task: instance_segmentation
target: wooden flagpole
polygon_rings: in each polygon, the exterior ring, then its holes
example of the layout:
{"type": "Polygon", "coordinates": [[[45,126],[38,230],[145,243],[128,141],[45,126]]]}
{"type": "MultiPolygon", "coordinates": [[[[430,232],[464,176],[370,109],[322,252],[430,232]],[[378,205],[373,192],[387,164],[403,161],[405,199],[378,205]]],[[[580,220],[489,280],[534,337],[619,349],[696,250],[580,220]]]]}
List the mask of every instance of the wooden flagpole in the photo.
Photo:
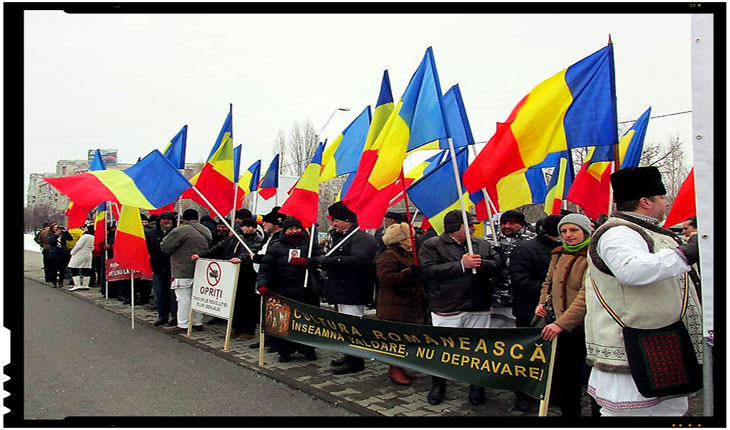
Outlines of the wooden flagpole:
{"type": "Polygon", "coordinates": [[[263,294],[260,298],[260,306],[259,339],[259,358],[258,365],[263,367],[264,359],[264,345],[265,341],[264,337],[265,333],[264,328],[264,320],[265,322],[264,313],[264,297],[263,294]]]}
{"type": "Polygon", "coordinates": [[[554,364],[558,340],[557,335],[552,341],[551,357],[550,361],[550,365],[547,377],[546,388],[544,399],[541,400],[539,410],[538,416],[547,416],[547,414],[549,403],[550,395],[554,364]]]}

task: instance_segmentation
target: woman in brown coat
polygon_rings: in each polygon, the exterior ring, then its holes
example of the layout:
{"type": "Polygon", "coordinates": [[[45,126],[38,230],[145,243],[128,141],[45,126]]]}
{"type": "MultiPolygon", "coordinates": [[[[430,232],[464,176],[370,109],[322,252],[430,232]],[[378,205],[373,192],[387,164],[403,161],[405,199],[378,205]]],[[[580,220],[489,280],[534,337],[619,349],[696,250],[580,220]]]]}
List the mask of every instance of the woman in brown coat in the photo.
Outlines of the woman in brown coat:
{"type": "MultiPolygon", "coordinates": [[[[419,267],[414,265],[409,229],[409,225],[405,223],[395,223],[387,228],[383,236],[383,241],[387,248],[376,260],[376,265],[378,284],[376,315],[378,319],[418,324],[422,323],[423,310],[421,306],[423,290],[419,280],[420,272],[419,267]]],[[[388,377],[399,385],[411,385],[410,379],[415,379],[415,374],[399,367],[389,366],[388,377]]]]}
{"type": "Polygon", "coordinates": [[[591,227],[590,219],[581,214],[569,214],[561,219],[557,228],[564,245],[554,249],[546,280],[542,287],[540,303],[537,307],[535,314],[544,318],[547,314],[546,307],[551,307],[554,312],[554,321],[548,320],[541,334],[545,340],[553,340],[557,335],[558,339],[554,368],[552,391],[558,398],[563,416],[581,416],[581,402],[582,366],[586,358],[585,339],[583,324],[586,309],[583,279],[587,268],[587,246],[590,241],[591,227]]]}

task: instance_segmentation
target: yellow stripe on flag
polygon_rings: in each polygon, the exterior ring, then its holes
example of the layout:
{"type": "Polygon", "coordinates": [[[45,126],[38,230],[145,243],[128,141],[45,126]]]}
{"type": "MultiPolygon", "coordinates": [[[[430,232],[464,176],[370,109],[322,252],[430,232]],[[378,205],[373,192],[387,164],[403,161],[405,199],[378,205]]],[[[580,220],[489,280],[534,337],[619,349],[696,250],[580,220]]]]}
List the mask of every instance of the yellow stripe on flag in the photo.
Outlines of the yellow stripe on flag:
{"type": "Polygon", "coordinates": [[[139,208],[126,205],[121,205],[120,218],[118,224],[118,231],[133,235],[144,240],[145,238],[139,210],[139,208]]]}
{"type": "Polygon", "coordinates": [[[99,171],[89,171],[88,173],[97,177],[101,183],[109,189],[117,198],[120,204],[124,205],[128,205],[140,208],[149,208],[153,209],[156,207],[150,203],[137,187],[133,180],[122,171],[116,170],[101,170],[99,171]]]}
{"type": "Polygon", "coordinates": [[[497,190],[499,207],[500,211],[506,211],[528,204],[532,204],[532,196],[528,182],[524,174],[527,169],[522,169],[501,179],[497,184],[497,190]]]}

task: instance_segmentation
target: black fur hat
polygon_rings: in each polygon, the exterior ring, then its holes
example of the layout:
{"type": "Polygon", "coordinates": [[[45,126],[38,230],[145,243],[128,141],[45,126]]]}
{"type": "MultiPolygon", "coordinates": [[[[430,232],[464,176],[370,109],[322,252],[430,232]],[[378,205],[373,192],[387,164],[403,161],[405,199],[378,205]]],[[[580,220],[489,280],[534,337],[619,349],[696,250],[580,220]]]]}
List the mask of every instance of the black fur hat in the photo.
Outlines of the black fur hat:
{"type": "Polygon", "coordinates": [[[338,201],[331,205],[328,209],[328,213],[333,220],[335,219],[347,222],[353,223],[357,222],[357,218],[356,214],[340,201],[338,201]]]}
{"type": "Polygon", "coordinates": [[[640,199],[643,197],[649,197],[663,195],[667,193],[666,189],[662,181],[661,174],[657,168],[653,166],[637,167],[621,169],[614,173],[610,177],[611,185],[613,189],[613,200],[616,202],[622,202],[640,199]]]}

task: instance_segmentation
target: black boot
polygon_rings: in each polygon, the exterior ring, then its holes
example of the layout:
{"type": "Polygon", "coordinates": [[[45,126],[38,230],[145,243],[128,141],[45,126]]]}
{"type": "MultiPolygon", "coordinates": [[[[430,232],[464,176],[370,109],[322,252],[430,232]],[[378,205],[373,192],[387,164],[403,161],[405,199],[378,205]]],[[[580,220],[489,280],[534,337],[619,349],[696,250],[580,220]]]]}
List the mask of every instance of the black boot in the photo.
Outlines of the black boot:
{"type": "Polygon", "coordinates": [[[347,356],[344,364],[335,368],[333,372],[336,375],[347,374],[359,372],[364,370],[364,359],[359,357],[347,356]]]}
{"type": "Polygon", "coordinates": [[[485,401],[485,392],[483,387],[472,385],[470,385],[469,399],[469,403],[474,406],[482,405],[485,401]]]}
{"type": "Polygon", "coordinates": [[[430,392],[428,393],[427,400],[431,405],[436,405],[441,404],[445,397],[446,385],[446,379],[434,376],[432,378],[432,387],[430,392]]]}
{"type": "Polygon", "coordinates": [[[346,355],[344,355],[344,356],[338,359],[332,360],[330,363],[331,366],[340,366],[344,364],[347,360],[348,356],[346,355]]]}

